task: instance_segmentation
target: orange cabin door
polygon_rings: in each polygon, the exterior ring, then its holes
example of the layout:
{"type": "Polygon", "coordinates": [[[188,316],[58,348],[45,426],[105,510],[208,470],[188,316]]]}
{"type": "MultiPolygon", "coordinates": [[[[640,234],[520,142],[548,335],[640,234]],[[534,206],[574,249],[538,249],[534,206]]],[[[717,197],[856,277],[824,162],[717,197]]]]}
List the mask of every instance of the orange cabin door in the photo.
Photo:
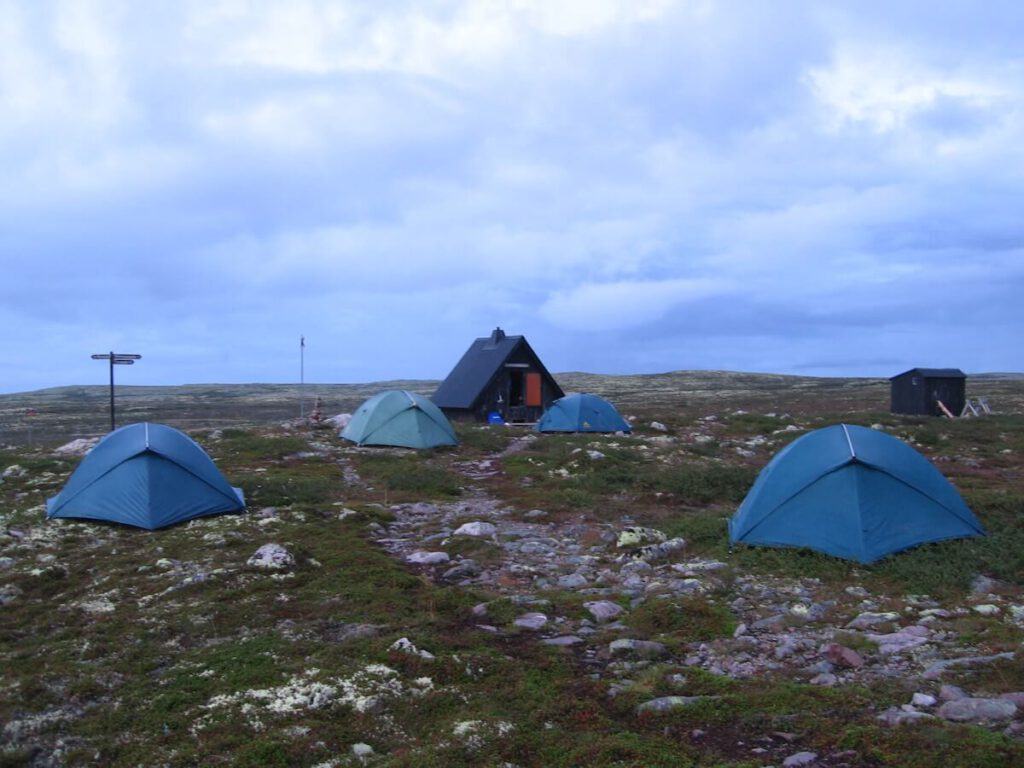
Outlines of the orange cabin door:
{"type": "Polygon", "coordinates": [[[529,407],[538,407],[542,406],[542,398],[541,375],[538,373],[532,372],[526,374],[526,397],[525,404],[529,407]]]}

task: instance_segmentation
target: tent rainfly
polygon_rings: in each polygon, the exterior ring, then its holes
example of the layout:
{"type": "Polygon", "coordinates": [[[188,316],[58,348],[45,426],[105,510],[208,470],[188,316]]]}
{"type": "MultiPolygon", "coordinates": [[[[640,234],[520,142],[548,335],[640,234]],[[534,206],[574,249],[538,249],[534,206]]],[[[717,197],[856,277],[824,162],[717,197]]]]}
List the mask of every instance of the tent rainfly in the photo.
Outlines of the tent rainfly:
{"type": "Polygon", "coordinates": [[[47,501],[47,518],[77,518],[110,521],[153,530],[198,517],[245,510],[243,492],[229,484],[203,449],[183,433],[169,426],[151,423],[137,423],[124,426],[105,436],[83,459],[59,494],[47,501]]]}
{"type": "Polygon", "coordinates": [[[893,553],[926,543],[985,535],[980,523],[951,484],[924,456],[902,441],[883,432],[863,427],[839,424],[803,435],[778,453],[763,470],[729,524],[730,541],[756,545],[804,547],[867,564],[893,553]]]}
{"type": "Polygon", "coordinates": [[[535,432],[631,432],[631,427],[610,402],[596,395],[587,393],[578,393],[563,397],[553,402],[534,427],[535,432]]]}
{"type": "Polygon", "coordinates": [[[361,405],[342,432],[341,437],[360,445],[405,447],[422,449],[445,445],[457,445],[458,441],[451,425],[440,409],[423,396],[404,390],[387,390],[370,398],[361,405]]]}

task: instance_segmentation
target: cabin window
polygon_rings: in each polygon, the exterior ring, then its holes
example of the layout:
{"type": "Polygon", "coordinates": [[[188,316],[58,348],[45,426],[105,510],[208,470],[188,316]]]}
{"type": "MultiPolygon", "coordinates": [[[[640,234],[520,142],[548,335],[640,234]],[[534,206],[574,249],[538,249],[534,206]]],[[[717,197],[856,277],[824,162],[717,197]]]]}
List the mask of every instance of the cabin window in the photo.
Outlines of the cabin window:
{"type": "Polygon", "coordinates": [[[919,384],[919,378],[915,376],[916,377],[912,377],[911,381],[911,385],[914,386],[918,386],[919,384]]]}

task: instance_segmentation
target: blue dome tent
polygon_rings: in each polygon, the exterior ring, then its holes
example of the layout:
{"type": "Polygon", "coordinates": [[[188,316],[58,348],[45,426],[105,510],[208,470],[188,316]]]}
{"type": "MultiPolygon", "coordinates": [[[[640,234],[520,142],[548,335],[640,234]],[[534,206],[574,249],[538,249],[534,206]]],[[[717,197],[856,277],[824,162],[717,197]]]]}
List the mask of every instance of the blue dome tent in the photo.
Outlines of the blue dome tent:
{"type": "Polygon", "coordinates": [[[104,437],[83,459],[59,494],[47,501],[47,518],[79,518],[110,521],[150,529],[157,529],[197,517],[244,510],[244,497],[241,490],[230,486],[213,462],[201,447],[182,432],[165,425],[149,423],[137,423],[122,427],[104,437]]]}
{"type": "Polygon", "coordinates": [[[839,424],[803,435],[778,453],[762,471],[729,524],[730,542],[770,546],[805,547],[866,564],[902,550],[930,542],[985,535],[980,523],[952,485],[924,456],[902,441],[883,432],[863,427],[839,424]]]}
{"type": "Polygon", "coordinates": [[[458,441],[450,422],[439,408],[423,396],[404,390],[387,390],[370,398],[361,405],[340,436],[359,445],[393,446],[423,449],[444,445],[457,445],[458,441]]]}
{"type": "Polygon", "coordinates": [[[540,432],[631,432],[631,426],[621,416],[611,403],[595,394],[580,393],[566,396],[554,401],[541,417],[533,429],[540,432]]]}

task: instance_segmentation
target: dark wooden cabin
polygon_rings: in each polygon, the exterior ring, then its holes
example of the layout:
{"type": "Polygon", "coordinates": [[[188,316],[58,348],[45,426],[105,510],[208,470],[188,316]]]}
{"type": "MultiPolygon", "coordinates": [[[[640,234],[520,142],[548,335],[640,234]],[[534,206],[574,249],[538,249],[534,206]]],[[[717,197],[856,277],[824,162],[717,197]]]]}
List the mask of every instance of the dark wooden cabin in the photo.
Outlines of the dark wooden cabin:
{"type": "Polygon", "coordinates": [[[914,368],[891,378],[891,412],[895,414],[939,416],[943,415],[939,402],[954,416],[959,416],[963,410],[966,400],[966,375],[959,369],[914,368]]]}
{"type": "Polygon", "coordinates": [[[507,335],[498,327],[490,336],[476,339],[430,399],[451,419],[486,421],[492,412],[500,415],[504,421],[516,423],[534,423],[553,401],[565,395],[524,337],[507,335]]]}

